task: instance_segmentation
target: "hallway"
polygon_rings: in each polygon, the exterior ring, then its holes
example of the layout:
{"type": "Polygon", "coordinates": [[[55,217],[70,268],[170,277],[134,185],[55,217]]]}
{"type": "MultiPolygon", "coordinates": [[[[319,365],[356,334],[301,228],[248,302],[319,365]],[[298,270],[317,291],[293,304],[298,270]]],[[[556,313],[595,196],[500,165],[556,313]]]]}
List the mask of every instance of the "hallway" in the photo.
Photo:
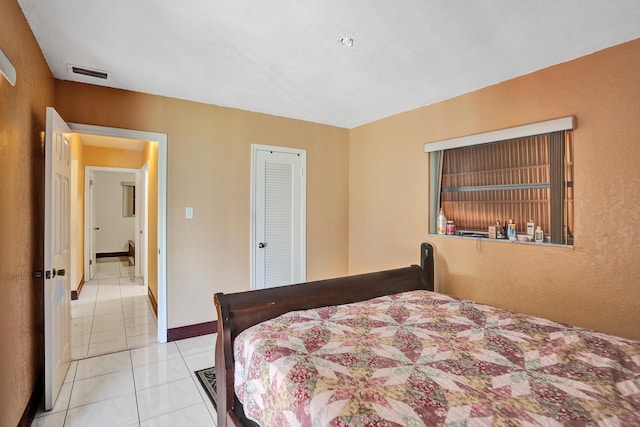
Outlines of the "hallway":
{"type": "Polygon", "coordinates": [[[130,265],[127,258],[110,257],[97,259],[97,271],[94,279],[85,283],[82,289],[78,300],[71,301],[71,311],[72,359],[76,360],[117,351],[145,346],[157,342],[157,320],[149,301],[147,293],[147,287],[142,284],[141,279],[134,277],[134,267],[130,265]]]}

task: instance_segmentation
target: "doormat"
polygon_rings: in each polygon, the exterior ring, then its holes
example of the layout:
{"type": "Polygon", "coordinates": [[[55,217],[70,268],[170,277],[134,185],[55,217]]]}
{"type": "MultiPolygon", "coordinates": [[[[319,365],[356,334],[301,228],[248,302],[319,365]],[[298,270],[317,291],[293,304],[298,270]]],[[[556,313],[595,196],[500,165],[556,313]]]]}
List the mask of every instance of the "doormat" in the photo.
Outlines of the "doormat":
{"type": "Polygon", "coordinates": [[[215,366],[210,368],[203,369],[201,370],[195,371],[196,376],[199,380],[203,387],[207,393],[214,407],[217,411],[217,394],[215,370],[215,366]]]}

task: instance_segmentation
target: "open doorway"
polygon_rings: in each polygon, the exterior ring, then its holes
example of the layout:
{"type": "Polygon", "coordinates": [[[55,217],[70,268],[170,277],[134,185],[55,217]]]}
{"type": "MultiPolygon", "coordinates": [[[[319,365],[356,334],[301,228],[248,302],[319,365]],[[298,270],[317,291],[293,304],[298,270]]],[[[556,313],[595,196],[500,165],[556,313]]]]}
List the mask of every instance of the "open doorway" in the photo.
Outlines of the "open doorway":
{"type": "MultiPolygon", "coordinates": [[[[128,144],[133,140],[153,143],[152,150],[155,154],[155,160],[146,162],[140,167],[134,170],[134,179],[124,181],[128,187],[135,188],[134,196],[137,206],[135,218],[136,225],[134,238],[130,239],[130,244],[114,255],[125,255],[119,268],[124,275],[140,278],[144,287],[155,287],[145,298],[153,297],[153,304],[157,309],[157,342],[164,343],[167,338],[166,315],[166,190],[167,136],[163,134],[69,123],[70,130],[89,139],[94,136],[107,137],[115,144],[128,144]],[[149,202],[149,192],[154,195],[149,202]],[[147,208],[152,202],[154,207],[147,208]]],[[[91,235],[91,230],[85,232],[83,247],[85,280],[98,273],[99,261],[93,254],[96,248],[91,248],[91,240],[86,238],[91,235]],[[87,265],[93,266],[95,271],[91,272],[87,265]]],[[[84,226],[91,224],[90,213],[85,209],[84,226]]],[[[85,207],[91,205],[90,192],[85,191],[85,207]]],[[[126,189],[120,188],[123,197],[126,189]]],[[[118,201],[124,203],[124,198],[118,201]]]]}

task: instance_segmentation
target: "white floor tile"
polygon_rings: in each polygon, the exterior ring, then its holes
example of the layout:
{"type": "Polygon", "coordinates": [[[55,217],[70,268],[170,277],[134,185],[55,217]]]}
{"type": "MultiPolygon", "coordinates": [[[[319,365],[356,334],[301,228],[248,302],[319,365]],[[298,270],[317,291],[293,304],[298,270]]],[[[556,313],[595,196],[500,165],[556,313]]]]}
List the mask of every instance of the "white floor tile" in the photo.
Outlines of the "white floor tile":
{"type": "Polygon", "coordinates": [[[88,347],[91,337],[91,333],[87,333],[87,334],[80,335],[76,335],[71,337],[71,343],[72,347],[88,347]]]}
{"type": "Polygon", "coordinates": [[[131,357],[133,366],[136,367],[168,360],[182,357],[174,341],[163,344],[159,344],[137,349],[131,350],[131,357]]]}
{"type": "Polygon", "coordinates": [[[198,389],[207,409],[211,415],[212,419],[216,420],[216,425],[217,423],[217,412],[211,401],[211,400],[208,394],[203,387],[199,380],[195,379],[195,382],[198,389]]]}
{"type": "Polygon", "coordinates": [[[201,353],[207,351],[214,351],[215,347],[216,333],[207,335],[191,338],[183,340],[177,342],[178,347],[182,355],[185,356],[190,354],[201,353]]]}
{"type": "Polygon", "coordinates": [[[81,360],[77,362],[76,380],[85,379],[109,373],[131,370],[132,366],[131,361],[131,357],[128,351],[124,351],[116,353],[81,360]]]}
{"type": "Polygon", "coordinates": [[[74,382],[69,405],[70,408],[75,408],[79,406],[112,398],[134,392],[134,384],[132,371],[124,371],[106,374],[99,376],[81,380],[74,382]]]}
{"type": "Polygon", "coordinates": [[[148,324],[129,327],[125,327],[125,333],[127,337],[150,334],[157,334],[157,327],[155,323],[151,323],[153,324],[148,324]]]}
{"type": "Polygon", "coordinates": [[[93,323],[96,324],[107,324],[111,322],[118,321],[123,321],[123,318],[122,313],[116,311],[116,312],[109,313],[103,314],[96,314],[93,318],[93,323]]]}
{"type": "Polygon", "coordinates": [[[157,341],[157,332],[148,334],[133,336],[132,337],[126,336],[127,348],[133,348],[147,346],[157,341]]]}
{"type": "Polygon", "coordinates": [[[122,337],[115,340],[96,343],[94,344],[90,344],[88,350],[88,355],[93,356],[115,352],[123,350],[127,348],[126,340],[123,333],[122,337]]]}
{"type": "Polygon", "coordinates": [[[79,359],[86,358],[88,355],[88,345],[83,346],[73,347],[72,346],[71,355],[72,359],[78,360],[79,359]]]}
{"type": "Polygon", "coordinates": [[[76,337],[82,336],[85,335],[90,335],[92,329],[91,325],[85,325],[76,327],[72,326],[71,331],[71,333],[72,339],[76,337]]]}
{"type": "Polygon", "coordinates": [[[156,324],[156,318],[150,310],[142,315],[137,312],[129,316],[125,315],[124,323],[125,321],[125,327],[131,327],[149,324],[156,324]]]}
{"type": "Polygon", "coordinates": [[[199,403],[204,403],[197,389],[193,378],[188,378],[137,391],[138,408],[140,420],[142,422],[161,415],[199,403]]]}
{"type": "Polygon", "coordinates": [[[74,381],[75,379],[77,369],[78,361],[72,361],[65,377],[64,383],[69,383],[74,381]]]}
{"type": "Polygon", "coordinates": [[[186,356],[182,356],[190,372],[194,375],[195,371],[208,368],[215,366],[215,358],[214,351],[213,350],[200,353],[190,354],[186,356]]]}
{"type": "Polygon", "coordinates": [[[73,383],[66,383],[62,385],[59,393],[53,408],[51,409],[51,413],[62,412],[66,411],[69,407],[71,392],[72,394],[73,383]]]}
{"type": "MultiPolygon", "coordinates": [[[[94,314],[95,308],[94,306],[88,307],[90,306],[85,306],[81,307],[77,306],[74,306],[72,301],[71,312],[72,319],[77,318],[88,317],[92,318],[94,314]]],[[[77,325],[80,326],[85,326],[83,325],[77,325]]]]}
{"type": "Polygon", "coordinates": [[[33,427],[64,427],[65,420],[67,413],[65,412],[60,412],[56,413],[48,413],[41,417],[35,418],[31,425],[33,427]]]}
{"type": "Polygon", "coordinates": [[[203,403],[194,405],[141,422],[141,427],[171,427],[179,425],[194,427],[208,427],[215,426],[216,424],[203,403]]]}
{"type": "Polygon", "coordinates": [[[117,340],[124,336],[126,337],[124,327],[117,328],[96,332],[95,330],[91,335],[89,344],[93,344],[117,340]]]}
{"type": "Polygon", "coordinates": [[[190,377],[190,373],[185,363],[181,357],[157,363],[145,365],[133,368],[136,391],[190,377]]]}
{"type": "Polygon", "coordinates": [[[139,420],[137,411],[135,393],[130,393],[125,395],[115,397],[71,409],[68,412],[65,427],[85,427],[89,426],[94,427],[125,427],[136,424],[139,420]]]}
{"type": "Polygon", "coordinates": [[[118,296],[108,300],[105,300],[101,303],[97,303],[95,309],[95,315],[118,313],[121,315],[123,314],[122,307],[119,296],[118,296]]]}
{"type": "Polygon", "coordinates": [[[35,418],[45,417],[52,414],[59,413],[64,413],[69,409],[70,396],[72,391],[73,383],[66,383],[62,386],[53,408],[48,411],[44,411],[42,402],[35,416],[35,418]]]}
{"type": "MultiPolygon", "coordinates": [[[[71,325],[72,327],[89,326],[92,324],[93,320],[93,316],[89,315],[90,316],[79,317],[81,316],[76,316],[72,317],[71,325]]],[[[93,314],[93,310],[90,312],[93,314]]]]}
{"type": "Polygon", "coordinates": [[[122,317],[122,313],[119,313],[120,319],[118,320],[94,322],[94,324],[91,333],[93,334],[101,332],[116,331],[120,331],[124,333],[125,325],[124,320],[122,317]]]}

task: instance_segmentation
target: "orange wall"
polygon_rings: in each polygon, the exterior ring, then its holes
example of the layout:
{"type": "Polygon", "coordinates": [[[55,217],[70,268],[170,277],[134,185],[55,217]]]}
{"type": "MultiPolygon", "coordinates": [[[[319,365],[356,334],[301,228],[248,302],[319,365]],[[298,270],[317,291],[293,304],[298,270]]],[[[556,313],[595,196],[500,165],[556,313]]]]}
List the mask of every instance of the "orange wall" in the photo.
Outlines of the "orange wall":
{"type": "Polygon", "coordinates": [[[84,145],[81,136],[77,134],[72,134],[72,138],[71,147],[74,159],[77,159],[77,185],[75,189],[76,194],[75,198],[77,202],[75,206],[71,205],[72,211],[72,220],[75,216],[75,222],[71,224],[72,234],[75,232],[74,246],[72,246],[72,256],[75,255],[76,265],[75,275],[77,279],[77,283],[71,283],[71,289],[76,291],[84,275],[84,191],[85,179],[84,156],[84,145]]]}
{"type": "MultiPolygon", "coordinates": [[[[168,327],[173,328],[216,320],[212,296],[216,292],[230,292],[248,290],[250,286],[250,184],[252,143],[307,149],[307,279],[311,280],[347,274],[348,210],[348,131],[340,128],[210,105],[64,81],[55,81],[55,107],[62,117],[69,122],[164,133],[168,134],[167,213],[167,285],[168,327]],[[184,219],[186,206],[194,207],[194,219],[184,219]]],[[[85,152],[85,162],[89,162],[90,154],[85,152]]]]}
{"type": "Polygon", "coordinates": [[[84,165],[87,166],[112,167],[138,169],[141,167],[141,153],[137,151],[93,146],[84,146],[84,165]]]}
{"type": "Polygon", "coordinates": [[[13,0],[0,0],[0,47],[15,66],[17,74],[16,86],[12,86],[0,76],[0,177],[0,309],[0,335],[2,342],[0,349],[0,426],[15,426],[19,421],[43,370],[43,279],[33,279],[34,270],[42,269],[44,262],[43,241],[44,237],[43,206],[44,159],[40,133],[45,130],[45,107],[53,105],[54,93],[52,76],[17,2],[13,0]]]}
{"type": "Polygon", "coordinates": [[[148,212],[147,210],[148,220],[147,247],[148,259],[148,264],[147,268],[148,272],[148,287],[155,299],[156,304],[158,300],[158,276],[157,272],[158,266],[157,258],[158,248],[157,244],[158,238],[157,229],[158,231],[158,223],[157,219],[158,209],[158,143],[149,141],[145,145],[141,154],[142,166],[148,161],[148,186],[147,190],[148,196],[148,212]]]}
{"type": "Polygon", "coordinates": [[[640,234],[637,230],[640,220],[640,77],[640,39],[471,93],[362,126],[350,131],[350,195],[349,272],[354,273],[419,262],[419,241],[433,241],[437,251],[438,288],[442,292],[634,339],[640,339],[640,234]],[[499,242],[467,240],[449,237],[428,236],[428,155],[422,152],[424,143],[572,115],[578,119],[574,135],[575,167],[575,244],[573,248],[536,247],[499,242]]]}

